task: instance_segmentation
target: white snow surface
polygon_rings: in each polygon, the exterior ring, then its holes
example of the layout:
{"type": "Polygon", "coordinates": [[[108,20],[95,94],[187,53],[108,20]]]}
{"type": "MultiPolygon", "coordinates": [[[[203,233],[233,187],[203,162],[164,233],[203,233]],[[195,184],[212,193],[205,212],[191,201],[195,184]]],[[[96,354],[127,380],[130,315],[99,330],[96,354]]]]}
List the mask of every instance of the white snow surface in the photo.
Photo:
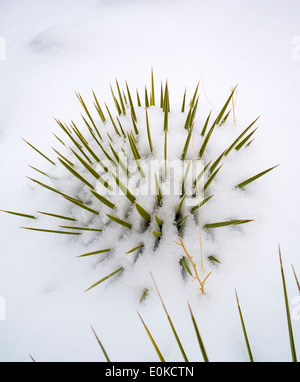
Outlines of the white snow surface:
{"type": "MultiPolygon", "coordinates": [[[[19,138],[24,138],[55,159],[51,146],[58,146],[52,132],[62,135],[53,118],[80,123],[82,109],[74,93],[78,90],[90,108],[92,104],[92,88],[101,101],[112,104],[109,85],[117,77],[123,88],[126,79],[133,93],[137,86],[142,99],[145,83],[150,90],[150,71],[153,66],[156,83],[156,101],[159,99],[160,81],[169,80],[171,110],[180,110],[183,93],[186,86],[190,98],[199,79],[201,94],[195,126],[200,130],[209,110],[222,107],[232,87],[238,83],[235,127],[231,115],[225,125],[217,129],[209,148],[212,159],[216,158],[250,122],[260,115],[256,137],[249,149],[231,153],[213,185],[216,199],[203,208],[202,221],[214,222],[236,217],[256,220],[237,229],[219,228],[210,235],[203,231],[204,253],[215,252],[222,264],[217,266],[206,264],[205,273],[213,271],[206,283],[206,295],[201,295],[195,283],[181,277],[178,262],[182,251],[173,241],[177,238],[171,226],[156,254],[146,253],[144,260],[131,267],[131,257],[124,261],[129,266],[122,278],[112,279],[85,293],[86,288],[114,269],[109,262],[99,263],[93,258],[76,258],[79,254],[106,247],[117,241],[118,233],[106,235],[100,248],[94,246],[95,234],[84,235],[79,239],[26,231],[18,227],[32,224],[20,217],[0,214],[1,245],[0,250],[0,295],[6,301],[6,320],[0,321],[0,361],[30,361],[29,353],[38,361],[105,361],[90,328],[92,324],[113,361],[157,361],[157,356],[137,314],[138,309],[168,362],[182,359],[150,276],[151,270],[190,360],[202,360],[187,305],[191,303],[210,361],[246,361],[248,357],[235,299],[237,289],[255,361],[287,361],[291,359],[278,254],[278,242],[281,246],[291,310],[293,297],[299,295],[291,267],[291,263],[300,277],[298,218],[299,208],[298,151],[299,133],[298,104],[300,93],[300,63],[293,55],[292,38],[300,34],[298,22],[300,7],[296,2],[217,0],[209,1],[124,1],[15,1],[1,0],[0,5],[0,36],[6,39],[6,61],[0,61],[0,171],[1,175],[0,208],[27,213],[40,210],[67,214],[69,206],[64,200],[34,185],[26,176],[37,177],[29,164],[47,172],[53,168],[19,138]],[[279,163],[279,167],[248,187],[247,192],[233,192],[227,187],[279,163]],[[139,299],[144,286],[150,289],[150,296],[140,305],[139,299]]],[[[194,257],[199,256],[199,242],[196,225],[188,219],[183,240],[194,257]]],[[[186,134],[177,134],[169,151],[174,157],[180,154],[186,134]]],[[[296,349],[300,352],[300,321],[293,320],[296,349]]],[[[79,185],[68,177],[61,186],[71,190],[79,185]]],[[[153,134],[153,141],[163,149],[163,135],[153,134]]],[[[159,121],[158,111],[149,109],[150,122],[159,121]]],[[[170,127],[179,124],[176,112],[170,114],[170,127]]],[[[51,225],[51,218],[42,217],[36,226],[51,225]]],[[[126,251],[134,246],[138,237],[128,237],[126,251]]],[[[56,175],[67,174],[60,166],[56,175]]],[[[147,139],[143,140],[142,150],[147,150],[147,139]]]]}

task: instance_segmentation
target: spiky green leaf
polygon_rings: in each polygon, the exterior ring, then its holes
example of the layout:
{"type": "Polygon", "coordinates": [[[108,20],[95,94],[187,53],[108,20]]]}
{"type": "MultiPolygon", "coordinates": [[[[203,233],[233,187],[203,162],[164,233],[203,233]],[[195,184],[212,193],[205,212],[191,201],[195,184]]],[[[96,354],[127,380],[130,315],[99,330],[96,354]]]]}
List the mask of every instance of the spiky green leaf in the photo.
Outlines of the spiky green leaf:
{"type": "Polygon", "coordinates": [[[149,222],[151,221],[151,216],[141,205],[136,202],[135,201],[135,206],[138,212],[143,218],[144,219],[149,222]]]}
{"type": "Polygon", "coordinates": [[[286,285],[284,271],[283,267],[281,251],[280,246],[278,246],[279,254],[280,265],[282,280],[284,295],[285,304],[288,327],[290,343],[290,345],[292,357],[293,362],[297,362],[297,358],[295,346],[293,331],[292,326],[290,311],[286,285]]]}
{"type": "Polygon", "coordinates": [[[63,231],[57,230],[41,229],[29,227],[20,227],[20,228],[33,231],[48,233],[58,234],[73,235],[81,235],[81,232],[75,232],[63,231]]]}
{"type": "Polygon", "coordinates": [[[106,248],[108,249],[103,249],[87,253],[83,254],[77,257],[80,257],[78,258],[92,256],[99,254],[110,252],[112,249],[110,248],[106,248]]]}
{"type": "Polygon", "coordinates": [[[35,219],[36,219],[36,217],[32,215],[20,213],[18,212],[9,211],[5,210],[0,210],[2,212],[13,215],[19,216],[24,218],[35,219]]]}
{"type": "Polygon", "coordinates": [[[124,220],[118,218],[114,216],[107,214],[105,215],[107,216],[113,221],[117,223],[118,223],[118,224],[130,229],[132,228],[132,224],[131,224],[128,222],[124,220]]]}
{"type": "Polygon", "coordinates": [[[129,254],[138,250],[144,247],[144,244],[141,244],[137,246],[126,252],[125,254],[129,254]]]}
{"type": "Polygon", "coordinates": [[[98,193],[91,189],[90,188],[91,193],[100,201],[108,207],[112,209],[115,207],[115,204],[114,204],[104,197],[98,193]]]}
{"type": "Polygon", "coordinates": [[[246,345],[250,361],[250,362],[254,362],[254,361],[250,345],[247,333],[245,324],[242,313],[238,298],[237,291],[235,291],[236,295],[236,299],[239,313],[241,323],[243,332],[246,345]]]}
{"type": "Polygon", "coordinates": [[[218,126],[219,125],[228,106],[230,102],[237,87],[237,84],[234,89],[232,91],[229,97],[225,103],[218,116],[215,122],[218,126]]]}
{"type": "Polygon", "coordinates": [[[201,337],[196,321],[191,308],[189,304],[188,305],[191,317],[196,334],[197,339],[200,347],[200,349],[202,353],[203,358],[205,362],[209,362],[209,359],[208,359],[204,344],[201,337]]]}
{"type": "Polygon", "coordinates": [[[106,362],[111,362],[109,357],[108,356],[106,351],[102,343],[96,333],[93,327],[91,325],[91,328],[98,343],[104,355],[106,360],[108,361],[106,362]]]}
{"type": "Polygon", "coordinates": [[[264,171],[259,173],[256,175],[242,182],[235,187],[240,189],[246,186],[250,183],[256,180],[269,172],[275,168],[279,166],[280,165],[277,165],[264,171]]]}
{"type": "Polygon", "coordinates": [[[85,292],[89,291],[103,282],[109,279],[120,272],[124,270],[123,266],[122,268],[121,266],[120,268],[101,279],[86,290],[85,292]]]}
{"type": "Polygon", "coordinates": [[[137,312],[147,333],[154,348],[161,362],[165,362],[164,358],[161,353],[151,333],[141,316],[139,312],[137,312]]]}
{"type": "Polygon", "coordinates": [[[164,302],[158,288],[153,276],[151,272],[150,272],[152,279],[159,297],[164,310],[171,328],[176,341],[182,355],[185,362],[189,362],[185,351],[181,342],[178,335],[172,320],[168,312],[164,302]]]}
{"type": "Polygon", "coordinates": [[[209,223],[204,225],[204,228],[209,229],[218,228],[227,226],[244,224],[250,222],[254,221],[253,220],[247,219],[232,219],[232,220],[220,222],[214,223],[209,223]]]}

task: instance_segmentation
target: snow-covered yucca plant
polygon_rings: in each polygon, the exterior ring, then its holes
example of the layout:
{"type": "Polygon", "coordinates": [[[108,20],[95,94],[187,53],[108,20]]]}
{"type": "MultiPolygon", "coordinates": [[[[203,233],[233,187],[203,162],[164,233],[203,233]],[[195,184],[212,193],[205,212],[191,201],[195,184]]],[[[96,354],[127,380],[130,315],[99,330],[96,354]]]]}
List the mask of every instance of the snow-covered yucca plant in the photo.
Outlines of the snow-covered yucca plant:
{"type": "MultiPolygon", "coordinates": [[[[202,115],[199,119],[196,115],[199,101],[199,83],[189,102],[185,90],[180,110],[171,110],[168,83],[161,85],[159,103],[157,99],[152,71],[150,93],[145,86],[144,104],[136,90],[137,106],[133,101],[133,96],[126,81],[125,91],[121,89],[116,79],[116,89],[110,88],[116,110],[115,114],[106,104],[102,106],[93,91],[94,115],[79,93],[77,96],[85,112],[82,116],[82,124],[72,122],[67,124],[57,120],[64,137],[55,134],[61,148],[53,149],[59,158],[56,162],[26,141],[34,149],[47,161],[51,170],[42,170],[32,167],[43,179],[30,178],[34,183],[65,199],[67,207],[65,211],[38,211],[38,215],[4,211],[28,218],[35,219],[44,215],[58,222],[58,227],[22,227],[29,230],[77,236],[84,235],[88,251],[79,257],[96,256],[97,262],[103,259],[112,271],[92,285],[89,289],[118,274],[128,272],[129,278],[136,272],[138,278],[143,276],[142,268],[148,270],[153,262],[159,262],[159,266],[172,269],[180,275],[191,277],[199,282],[200,289],[204,294],[204,283],[210,272],[211,264],[219,263],[218,256],[212,252],[210,231],[227,227],[234,227],[252,221],[252,217],[238,216],[234,210],[224,219],[224,211],[218,216],[218,210],[211,208],[224,181],[218,183],[222,166],[228,164],[234,174],[234,167],[248,151],[253,139],[256,119],[240,131],[233,121],[229,121],[231,110],[234,118],[234,88],[220,111],[202,115]],[[187,248],[192,241],[200,241],[199,254],[190,254],[187,248]],[[219,129],[223,133],[221,141],[214,137],[219,129]],[[235,159],[228,161],[229,156],[235,159]]],[[[260,177],[270,171],[273,167],[248,178],[236,172],[237,183],[229,184],[235,177],[226,180],[223,186],[233,194],[238,192],[260,177]]],[[[142,292],[143,297],[147,292],[146,285],[142,292]]]]}

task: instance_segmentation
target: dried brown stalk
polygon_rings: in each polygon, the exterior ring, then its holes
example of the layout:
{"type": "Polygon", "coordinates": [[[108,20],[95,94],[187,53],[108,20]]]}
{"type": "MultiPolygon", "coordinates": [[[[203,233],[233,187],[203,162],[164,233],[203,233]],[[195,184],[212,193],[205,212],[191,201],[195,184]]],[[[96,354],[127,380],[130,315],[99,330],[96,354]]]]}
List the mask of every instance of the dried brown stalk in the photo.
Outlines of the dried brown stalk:
{"type": "Polygon", "coordinates": [[[181,237],[177,238],[179,239],[180,243],[179,243],[175,241],[175,243],[182,247],[185,253],[190,261],[192,266],[194,270],[195,275],[193,277],[193,281],[197,280],[200,286],[200,289],[203,294],[205,294],[204,286],[207,279],[211,274],[212,272],[209,273],[203,281],[202,282],[198,274],[197,267],[194,261],[193,260],[193,256],[190,255],[185,246],[181,237]]]}

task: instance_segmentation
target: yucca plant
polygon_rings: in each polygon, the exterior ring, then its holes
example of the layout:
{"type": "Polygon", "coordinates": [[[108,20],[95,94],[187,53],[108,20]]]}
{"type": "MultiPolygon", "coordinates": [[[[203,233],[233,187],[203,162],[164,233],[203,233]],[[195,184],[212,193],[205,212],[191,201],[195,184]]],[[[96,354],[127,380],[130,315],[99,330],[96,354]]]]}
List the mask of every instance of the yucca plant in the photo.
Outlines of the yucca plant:
{"type": "MultiPolygon", "coordinates": [[[[229,120],[236,88],[232,89],[223,107],[216,113],[210,111],[208,115],[197,119],[199,99],[199,82],[189,101],[185,90],[180,110],[172,110],[168,84],[161,84],[159,103],[155,91],[154,75],[152,70],[150,92],[145,86],[145,101],[141,101],[140,92],[136,91],[137,105],[126,81],[124,91],[116,79],[115,88],[110,87],[115,111],[106,104],[101,104],[93,90],[94,113],[87,105],[80,94],[75,93],[83,109],[82,123],[56,121],[63,136],[54,135],[60,147],[53,148],[56,160],[43,153],[31,143],[24,141],[48,164],[48,170],[43,170],[30,166],[40,178],[30,177],[35,186],[39,186],[64,199],[67,206],[64,211],[39,211],[35,213],[4,211],[34,221],[45,215],[55,227],[23,226],[27,230],[71,236],[90,235],[90,250],[78,257],[94,256],[100,260],[111,261],[111,271],[87,289],[91,289],[103,282],[122,273],[142,259],[144,254],[154,253],[164,238],[184,236],[187,229],[199,228],[200,240],[202,231],[208,232],[225,227],[235,227],[252,221],[254,217],[230,216],[224,220],[212,215],[208,221],[200,219],[200,211],[217,198],[214,194],[214,185],[230,154],[235,152],[237,157],[247,154],[247,150],[252,143],[258,117],[240,131],[234,126],[234,140],[214,158],[211,150],[214,146],[214,133],[218,128],[226,132],[227,125],[232,134],[232,124],[229,120]],[[65,171],[58,175],[58,166],[65,171]]],[[[183,273],[198,279],[202,293],[207,274],[201,280],[197,272],[203,272],[206,262],[220,263],[217,256],[202,250],[200,256],[193,260],[181,241],[184,252],[173,258],[182,268],[183,273]]],[[[247,177],[242,178],[235,184],[231,184],[233,193],[239,192],[274,168],[273,167],[247,177]]],[[[148,294],[146,287],[141,296],[148,294]]]]}

